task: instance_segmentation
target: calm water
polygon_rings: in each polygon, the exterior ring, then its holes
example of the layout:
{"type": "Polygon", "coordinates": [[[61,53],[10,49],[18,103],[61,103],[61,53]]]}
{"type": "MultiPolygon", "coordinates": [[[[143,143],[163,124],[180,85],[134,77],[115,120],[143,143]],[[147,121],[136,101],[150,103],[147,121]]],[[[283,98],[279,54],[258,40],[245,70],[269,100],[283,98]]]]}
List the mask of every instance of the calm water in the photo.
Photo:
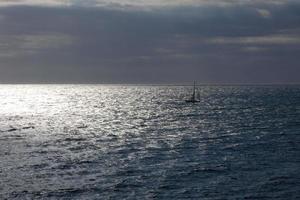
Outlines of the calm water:
{"type": "Polygon", "coordinates": [[[198,87],[201,97],[201,102],[196,104],[188,104],[183,101],[192,92],[189,87],[70,85],[0,85],[0,199],[217,199],[300,199],[300,87],[293,86],[263,87],[198,87]]]}

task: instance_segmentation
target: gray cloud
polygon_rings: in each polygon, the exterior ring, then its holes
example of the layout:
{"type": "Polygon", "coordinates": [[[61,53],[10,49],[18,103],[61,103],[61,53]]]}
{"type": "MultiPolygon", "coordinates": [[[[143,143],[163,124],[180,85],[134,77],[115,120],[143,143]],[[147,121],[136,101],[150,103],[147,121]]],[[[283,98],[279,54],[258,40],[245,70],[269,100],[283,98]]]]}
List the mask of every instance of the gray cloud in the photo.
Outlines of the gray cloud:
{"type": "Polygon", "coordinates": [[[266,18],[270,18],[272,15],[270,11],[266,9],[259,9],[258,7],[257,11],[262,17],[266,18]]]}
{"type": "Polygon", "coordinates": [[[57,49],[59,49],[65,46],[70,45],[74,42],[74,38],[70,36],[65,34],[53,33],[43,33],[45,34],[39,33],[41,34],[10,35],[4,35],[0,36],[0,57],[16,57],[22,55],[29,55],[33,54],[38,53],[41,51],[57,49]]]}
{"type": "Polygon", "coordinates": [[[250,44],[261,45],[299,45],[300,43],[300,39],[299,35],[282,35],[276,34],[278,35],[271,35],[247,37],[221,37],[213,38],[208,40],[209,43],[220,44],[246,44],[252,45],[250,44]]]}
{"type": "Polygon", "coordinates": [[[5,27],[0,29],[0,82],[89,82],[122,83],[185,82],[191,80],[207,83],[300,83],[298,61],[300,45],[299,38],[300,5],[291,1],[284,4],[280,1],[270,1],[261,5],[258,1],[248,1],[236,5],[231,1],[225,1],[232,6],[209,5],[197,6],[189,6],[190,1],[184,6],[173,6],[157,8],[153,10],[124,9],[112,9],[105,7],[91,8],[84,6],[57,7],[23,6],[12,6],[0,8],[0,27],[5,27]]]}
{"type": "Polygon", "coordinates": [[[83,0],[26,0],[3,0],[0,2],[0,6],[28,5],[47,6],[101,6],[124,7],[136,6],[140,7],[151,6],[157,7],[166,6],[204,6],[208,5],[221,6],[252,5],[263,4],[283,5],[294,2],[298,2],[295,0],[267,0],[263,1],[259,0],[171,0],[173,1],[167,0],[83,0]]]}

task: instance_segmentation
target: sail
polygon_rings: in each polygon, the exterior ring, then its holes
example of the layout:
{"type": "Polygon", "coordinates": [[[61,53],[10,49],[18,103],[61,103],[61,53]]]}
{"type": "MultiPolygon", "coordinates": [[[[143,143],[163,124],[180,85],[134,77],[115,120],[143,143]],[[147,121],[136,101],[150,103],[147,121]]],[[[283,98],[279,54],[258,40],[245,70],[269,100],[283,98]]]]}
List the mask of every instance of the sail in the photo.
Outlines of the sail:
{"type": "Polygon", "coordinates": [[[194,84],[193,91],[192,100],[195,100],[196,96],[195,98],[195,86],[196,84],[194,80],[194,84]]]}
{"type": "Polygon", "coordinates": [[[199,100],[197,100],[196,95],[196,83],[194,80],[193,91],[192,95],[190,99],[186,100],[186,102],[193,102],[191,103],[199,102],[199,100]]]}

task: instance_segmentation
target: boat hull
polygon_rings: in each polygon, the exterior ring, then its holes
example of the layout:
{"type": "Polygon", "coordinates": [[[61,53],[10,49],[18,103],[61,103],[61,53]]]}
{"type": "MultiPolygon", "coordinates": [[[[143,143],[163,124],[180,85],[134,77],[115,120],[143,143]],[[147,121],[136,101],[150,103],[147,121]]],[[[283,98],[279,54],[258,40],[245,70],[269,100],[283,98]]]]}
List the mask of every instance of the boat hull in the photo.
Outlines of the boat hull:
{"type": "Polygon", "coordinates": [[[201,101],[195,100],[185,100],[186,103],[197,103],[201,101]]]}

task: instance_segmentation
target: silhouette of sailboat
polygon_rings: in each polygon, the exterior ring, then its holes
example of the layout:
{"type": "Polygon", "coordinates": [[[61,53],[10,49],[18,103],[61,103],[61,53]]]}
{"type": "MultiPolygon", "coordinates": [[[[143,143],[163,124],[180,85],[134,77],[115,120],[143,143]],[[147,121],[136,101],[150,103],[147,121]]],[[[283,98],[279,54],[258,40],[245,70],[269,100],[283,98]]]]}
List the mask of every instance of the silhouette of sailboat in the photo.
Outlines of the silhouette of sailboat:
{"type": "Polygon", "coordinates": [[[196,98],[196,82],[194,81],[193,91],[192,95],[190,99],[184,100],[188,103],[195,103],[200,101],[197,99],[196,98]]]}

